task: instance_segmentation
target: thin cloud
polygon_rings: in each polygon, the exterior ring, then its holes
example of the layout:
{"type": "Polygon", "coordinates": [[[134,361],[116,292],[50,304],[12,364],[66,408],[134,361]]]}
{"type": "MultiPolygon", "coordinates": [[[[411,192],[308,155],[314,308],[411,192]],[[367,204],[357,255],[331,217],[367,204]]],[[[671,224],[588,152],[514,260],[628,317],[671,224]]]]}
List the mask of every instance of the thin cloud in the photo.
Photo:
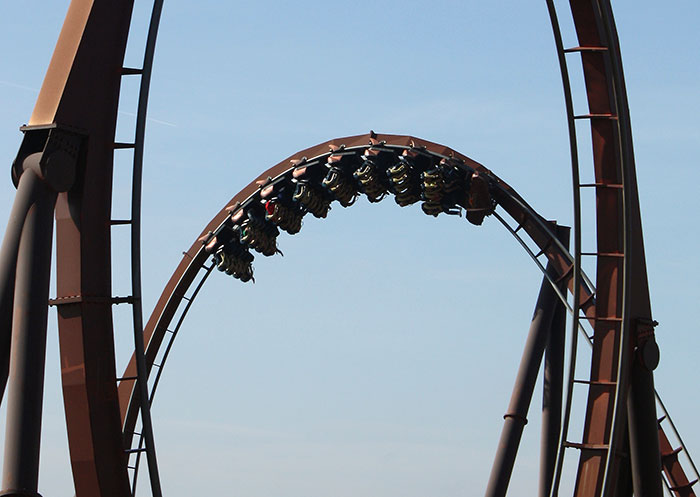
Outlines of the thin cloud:
{"type": "Polygon", "coordinates": [[[39,92],[39,89],[7,81],[3,80],[0,80],[0,84],[4,85],[9,87],[16,88],[37,93],[39,92]]]}
{"type": "MultiPolygon", "coordinates": [[[[147,121],[171,127],[178,127],[177,124],[157,119],[151,117],[147,117],[147,121]]],[[[118,111],[120,114],[125,115],[132,117],[136,117],[136,114],[134,113],[123,111],[118,111]]]]}

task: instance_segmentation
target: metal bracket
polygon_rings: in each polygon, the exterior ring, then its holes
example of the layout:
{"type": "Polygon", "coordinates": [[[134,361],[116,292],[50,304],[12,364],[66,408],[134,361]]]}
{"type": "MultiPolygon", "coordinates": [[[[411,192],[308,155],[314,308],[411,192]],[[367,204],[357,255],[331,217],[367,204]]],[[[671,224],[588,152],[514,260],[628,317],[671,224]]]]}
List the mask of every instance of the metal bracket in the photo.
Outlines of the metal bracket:
{"type": "Polygon", "coordinates": [[[125,303],[128,304],[133,304],[135,300],[132,296],[121,297],[117,296],[113,297],[91,296],[74,295],[70,296],[58,297],[54,299],[49,299],[48,304],[51,306],[57,306],[82,303],[103,304],[117,305],[125,303]]]}
{"type": "Polygon", "coordinates": [[[24,126],[20,128],[24,135],[19,151],[12,165],[11,172],[13,182],[16,188],[19,183],[19,179],[26,168],[31,167],[57,192],[64,192],[69,190],[74,183],[79,159],[84,145],[87,140],[87,134],[71,127],[55,124],[50,125],[32,126],[24,126]]]}

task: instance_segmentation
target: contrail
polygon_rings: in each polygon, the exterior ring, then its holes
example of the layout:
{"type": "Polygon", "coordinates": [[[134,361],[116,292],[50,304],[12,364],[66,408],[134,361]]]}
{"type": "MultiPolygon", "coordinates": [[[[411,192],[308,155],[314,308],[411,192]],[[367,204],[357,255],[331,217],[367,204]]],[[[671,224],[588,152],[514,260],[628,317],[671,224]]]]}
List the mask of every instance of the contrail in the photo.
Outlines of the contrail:
{"type": "MultiPolygon", "coordinates": [[[[177,124],[157,119],[151,117],[147,117],[147,121],[172,127],[177,127],[177,124]]],[[[137,117],[135,113],[133,113],[125,111],[118,111],[120,114],[129,116],[133,117],[137,117]]]]}
{"type": "Polygon", "coordinates": [[[25,90],[37,93],[39,92],[39,89],[14,83],[8,81],[2,80],[0,80],[0,84],[11,87],[25,90]]]}

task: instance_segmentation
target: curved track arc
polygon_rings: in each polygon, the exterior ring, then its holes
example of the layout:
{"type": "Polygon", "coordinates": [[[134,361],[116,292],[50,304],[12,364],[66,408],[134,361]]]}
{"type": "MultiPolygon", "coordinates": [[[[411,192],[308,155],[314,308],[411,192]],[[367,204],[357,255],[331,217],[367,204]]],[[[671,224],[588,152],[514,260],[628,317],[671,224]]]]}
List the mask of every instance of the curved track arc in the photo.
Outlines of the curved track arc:
{"type": "MultiPolygon", "coordinates": [[[[223,228],[231,216],[233,206],[240,204],[245,206],[259,197],[263,184],[290,175],[294,167],[293,163],[307,157],[311,163],[317,158],[323,161],[332,154],[331,148],[344,146],[344,150],[362,150],[370,147],[372,141],[379,141],[399,151],[417,147],[421,147],[437,157],[446,158],[452,157],[464,162],[465,166],[487,176],[494,188],[492,194],[497,204],[514,223],[517,228],[508,227],[513,234],[522,230],[539,250],[539,257],[545,257],[554,264],[558,280],[550,280],[553,286],[560,283],[571,284],[573,259],[554,234],[552,225],[539,215],[507,184],[482,165],[447,147],[409,136],[368,134],[336,139],[308,148],[293,155],[264,172],[230,200],[214,217],[202,231],[201,235],[184,254],[183,258],[167,284],[144,331],[147,344],[146,355],[149,373],[157,375],[148,401],[152,401],[166,359],[178,330],[201,286],[209,275],[213,267],[205,265],[210,256],[200,239],[223,228]],[[154,366],[154,361],[163,346],[166,351],[159,364],[154,366]],[[172,321],[179,313],[179,318],[173,328],[172,321]],[[195,287],[194,292],[189,293],[190,287],[195,287]],[[180,306],[184,306],[184,311],[178,312],[180,306]]],[[[123,422],[125,443],[131,444],[140,402],[134,379],[121,382],[119,389],[120,406],[123,422]]],[[[582,283],[579,293],[583,296],[580,304],[583,309],[592,309],[594,301],[592,285],[587,280],[582,283]]],[[[132,377],[136,366],[133,359],[122,377],[132,377]]],[[[540,267],[544,269],[536,254],[531,254],[540,267]]],[[[566,305],[566,296],[560,293],[560,297],[566,305]]],[[[505,224],[503,217],[497,214],[498,219],[505,224]]]]}
{"type": "MultiPolygon", "coordinates": [[[[147,368],[150,374],[156,369],[148,403],[152,403],[166,361],[182,324],[194,300],[215,266],[205,264],[210,255],[203,242],[221,231],[236,213],[253,205],[265,187],[290,178],[298,162],[325,164],[338,148],[348,153],[369,149],[379,141],[382,146],[399,151],[422,149],[436,157],[444,159],[452,158],[460,160],[468,168],[488,177],[496,207],[500,207],[517,224],[514,229],[500,214],[493,212],[494,216],[516,237],[541,270],[570,312],[580,308],[584,313],[584,321],[594,330],[596,325],[595,312],[596,307],[595,286],[582,271],[579,277],[580,287],[574,293],[574,258],[555,236],[552,225],[539,215],[508,185],[482,165],[447,147],[409,136],[372,134],[334,139],[296,153],[263,173],[229,201],[206,226],[200,236],[184,254],[183,258],[167,285],[144,331],[148,346],[146,350],[147,368]],[[563,283],[573,295],[579,295],[579,302],[573,307],[557,287],[563,283]],[[556,278],[549,277],[541,260],[542,255],[553,264],[556,278]],[[534,254],[518,233],[522,230],[540,251],[534,254]],[[184,306],[173,328],[172,322],[184,302],[184,306]],[[154,362],[162,349],[160,364],[154,362]]],[[[140,398],[134,380],[127,380],[118,385],[125,443],[128,447],[133,443],[132,436],[140,405],[140,398]]],[[[137,366],[133,359],[123,376],[129,378],[137,366]]],[[[137,450],[141,448],[143,441],[139,440],[137,450]]],[[[593,345],[586,332],[588,345],[593,345]]],[[[562,441],[567,435],[562,433],[562,441]]]]}

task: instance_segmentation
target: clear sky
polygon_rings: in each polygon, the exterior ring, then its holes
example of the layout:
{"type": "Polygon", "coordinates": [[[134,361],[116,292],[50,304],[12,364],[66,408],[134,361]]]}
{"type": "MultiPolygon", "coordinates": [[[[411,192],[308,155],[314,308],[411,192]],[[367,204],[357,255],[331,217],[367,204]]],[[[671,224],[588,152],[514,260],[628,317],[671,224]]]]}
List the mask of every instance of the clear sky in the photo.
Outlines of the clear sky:
{"type": "MultiPolygon", "coordinates": [[[[256,283],[246,285],[216,272],[198,299],[171,355],[154,407],[157,447],[166,496],[177,497],[224,490],[241,497],[380,495],[384,497],[459,496],[483,494],[541,278],[525,253],[493,218],[478,228],[459,218],[427,218],[417,205],[401,209],[390,199],[372,206],[363,199],[348,210],[335,205],[326,221],[308,217],[299,236],[279,236],[284,257],[256,258],[256,283]]],[[[545,217],[571,224],[571,194],[565,116],[558,67],[544,1],[353,2],[349,3],[166,1],[155,64],[146,145],[143,249],[145,309],[150,310],[181,256],[213,215],[258,173],[299,150],[334,137],[374,131],[413,135],[450,146],[491,168],[545,217]]],[[[696,427],[699,336],[697,322],[698,247],[700,102],[700,5],[690,0],[663,2],[615,2],[631,110],[653,309],[662,356],[655,382],[692,452],[700,450],[700,430],[696,427]]],[[[68,3],[31,0],[4,4],[0,35],[0,150],[5,158],[6,181],[0,183],[0,218],[5,224],[15,192],[8,173],[22,137],[17,128],[29,118],[68,3]]],[[[41,490],[45,495],[72,495],[60,391],[55,314],[50,315],[41,490]]],[[[510,496],[533,496],[537,478],[538,414],[541,392],[537,389],[510,496]]],[[[117,139],[128,142],[135,109],[135,80],[125,83],[117,139]]],[[[114,218],[128,217],[127,163],[121,157],[116,167],[114,218]]],[[[138,66],[148,7],[138,2],[127,65],[138,66]]],[[[130,345],[129,310],[116,308],[118,362],[125,365],[130,345]]],[[[126,258],[115,256],[114,294],[128,294],[126,258]]],[[[115,252],[123,255],[127,238],[115,230],[115,252]]],[[[573,41],[566,11],[562,10],[566,40],[573,41]]],[[[573,58],[574,78],[581,75],[573,58]]]]}

